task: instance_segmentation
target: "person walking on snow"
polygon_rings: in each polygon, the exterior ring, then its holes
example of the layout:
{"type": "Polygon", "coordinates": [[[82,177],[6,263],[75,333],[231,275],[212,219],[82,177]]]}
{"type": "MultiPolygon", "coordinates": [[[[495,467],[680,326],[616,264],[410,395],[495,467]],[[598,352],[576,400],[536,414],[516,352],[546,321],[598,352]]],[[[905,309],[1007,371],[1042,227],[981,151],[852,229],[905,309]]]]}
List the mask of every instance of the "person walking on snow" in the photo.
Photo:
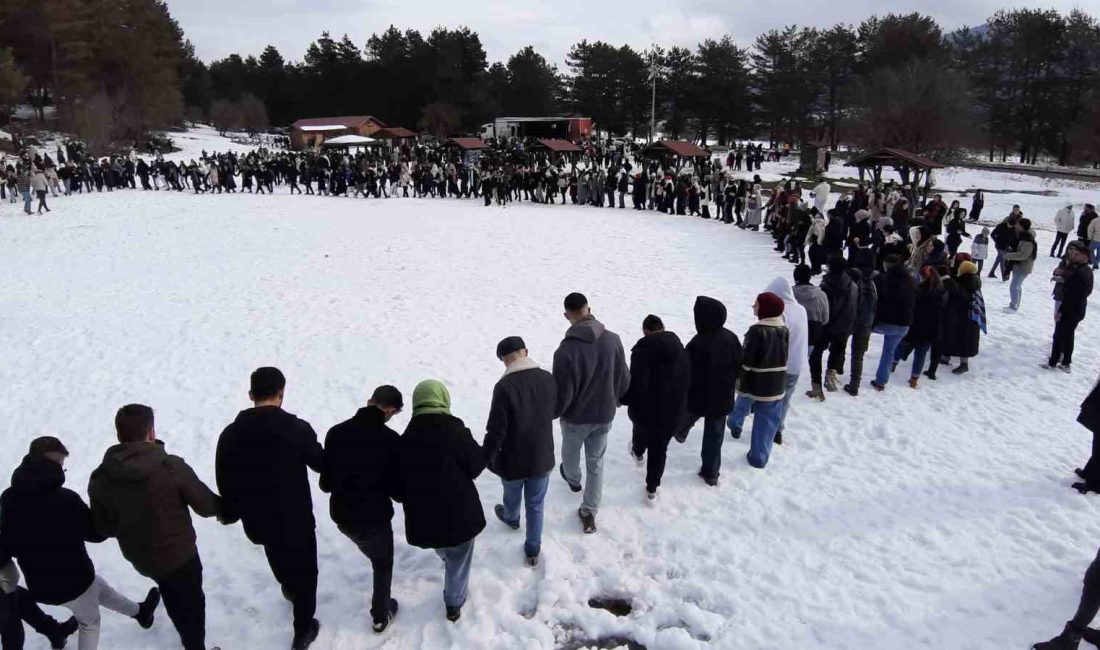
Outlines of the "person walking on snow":
{"type": "Polygon", "coordinates": [[[571,324],[554,356],[553,373],[557,387],[557,409],[562,435],[562,461],[559,467],[560,474],[574,493],[585,491],[578,514],[585,534],[596,533],[596,515],[602,498],[603,462],[607,441],[616,410],[629,387],[630,377],[621,340],[593,316],[586,297],[579,293],[571,293],[564,300],[564,317],[571,324]],[[586,464],[586,480],[583,486],[579,455],[583,445],[586,464]]]}
{"type": "Polygon", "coordinates": [[[784,301],[773,293],[761,293],[753,304],[754,313],[760,320],[746,332],[741,375],[738,386],[740,392],[727,423],[734,437],[739,437],[745,419],[751,411],[754,417],[750,449],[747,456],[749,464],[761,470],[767,465],[778,428],[785,391],[784,386],[789,354],[789,332],[782,318],[785,308],[784,301]]]}
{"type": "MultiPolygon", "coordinates": [[[[789,350],[785,381],[785,392],[781,407],[778,427],[775,439],[775,444],[782,444],[786,420],[797,385],[809,354],[808,339],[809,324],[807,311],[797,299],[793,289],[786,278],[776,277],[765,290],[778,296],[785,302],[783,318],[789,332],[789,350]]],[[[797,269],[804,269],[802,278],[809,282],[809,268],[801,264],[795,271],[796,279],[799,274],[797,269]]],[[[828,303],[825,299],[826,309],[828,303]]]]}
{"type": "Polygon", "coordinates": [[[906,336],[913,321],[916,298],[916,287],[913,277],[897,257],[889,254],[884,260],[885,273],[877,277],[878,308],[873,332],[883,335],[883,347],[875,379],[871,383],[872,387],[878,391],[884,390],[894,365],[895,352],[902,339],[906,336]]]}
{"type": "Polygon", "coordinates": [[[1094,277],[1093,271],[1088,267],[1089,255],[1082,242],[1077,241],[1069,243],[1066,261],[1055,270],[1054,275],[1055,286],[1054,293],[1056,308],[1055,319],[1056,321],[1050,358],[1044,369],[1058,368],[1068,373],[1071,369],[1077,325],[1085,318],[1088,298],[1092,294],[1094,277]]]}
{"type": "Polygon", "coordinates": [[[1050,250],[1050,257],[1055,258],[1061,258],[1064,254],[1065,247],[1068,242],[1069,235],[1074,231],[1076,224],[1076,218],[1073,212],[1072,204],[1068,204],[1056,213],[1054,220],[1056,235],[1055,239],[1050,250]]]}
{"type": "Polygon", "coordinates": [[[529,358],[526,343],[516,335],[501,340],[496,349],[496,357],[505,365],[505,372],[494,388],[483,444],[486,467],[502,479],[503,502],[495,506],[494,511],[498,519],[514,531],[520,528],[520,503],[525,504],[526,523],[525,557],[528,566],[537,566],[541,550],[544,508],[550,474],[555,464],[553,421],[556,413],[557,389],[553,376],[529,358]]]}

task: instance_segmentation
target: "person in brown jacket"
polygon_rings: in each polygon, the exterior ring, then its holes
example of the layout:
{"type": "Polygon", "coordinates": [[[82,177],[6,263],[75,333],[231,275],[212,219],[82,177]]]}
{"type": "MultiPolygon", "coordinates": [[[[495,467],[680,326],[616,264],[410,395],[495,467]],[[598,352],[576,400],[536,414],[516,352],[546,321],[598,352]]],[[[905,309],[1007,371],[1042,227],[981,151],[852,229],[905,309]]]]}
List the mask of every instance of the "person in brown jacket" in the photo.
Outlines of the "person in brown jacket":
{"type": "Polygon", "coordinates": [[[202,585],[202,567],[190,514],[191,509],[201,517],[220,516],[221,499],[204,484],[182,458],[167,453],[162,442],[156,439],[153,410],[149,406],[130,404],[118,410],[115,421],[119,444],[108,449],[100,466],[92,473],[88,490],[94,522],[99,534],[117,538],[121,551],[139,573],[154,580],[160,589],[165,607],[179,634],[185,650],[205,650],[205,598],[202,585]]]}

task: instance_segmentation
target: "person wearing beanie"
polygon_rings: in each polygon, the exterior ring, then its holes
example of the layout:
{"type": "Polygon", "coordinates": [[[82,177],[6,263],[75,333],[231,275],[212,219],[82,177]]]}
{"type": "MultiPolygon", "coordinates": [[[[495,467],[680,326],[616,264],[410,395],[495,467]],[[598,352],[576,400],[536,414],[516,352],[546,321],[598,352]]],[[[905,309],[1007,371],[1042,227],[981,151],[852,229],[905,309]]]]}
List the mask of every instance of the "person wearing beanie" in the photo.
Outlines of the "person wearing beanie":
{"type": "Polygon", "coordinates": [[[309,423],[282,409],[287,379],[276,367],[262,367],[251,373],[249,396],[254,406],[241,412],[225,429],[218,440],[215,463],[216,481],[222,500],[222,523],[229,526],[240,520],[246,536],[252,543],[263,547],[274,577],[293,606],[293,650],[303,650],[311,645],[319,635],[320,623],[314,618],[318,575],[316,529],[308,470],[320,473],[324,470],[324,451],[309,423]]]}
{"type": "Polygon", "coordinates": [[[394,553],[392,522],[394,511],[391,498],[396,490],[399,434],[386,424],[403,409],[403,396],[396,387],[385,385],[376,388],[364,407],[360,408],[353,417],[331,428],[326,435],[324,447],[325,461],[320,480],[320,490],[330,494],[330,515],[337,527],[371,562],[373,577],[373,595],[371,605],[372,626],[374,633],[382,633],[388,628],[398,610],[398,602],[391,598],[391,589],[394,553]]]}
{"type": "Polygon", "coordinates": [[[400,440],[396,491],[395,498],[403,504],[407,542],[415,547],[434,550],[445,564],[444,601],[447,620],[456,622],[466,601],[475,540],[486,525],[481,500],[474,481],[485,468],[485,454],[461,419],[451,415],[451,396],[443,384],[433,379],[419,383],[413,393],[413,416],[400,440]]]}
{"type": "Polygon", "coordinates": [[[1018,311],[1022,297],[1022,286],[1027,277],[1032,273],[1037,256],[1036,232],[1032,229],[1030,219],[1022,218],[1016,222],[1016,242],[1014,248],[1004,254],[1004,258],[1010,265],[1011,280],[1010,289],[1010,304],[1004,311],[1011,314],[1018,311]]]}
{"type": "Polygon", "coordinates": [[[573,493],[584,492],[578,515],[585,534],[596,533],[596,515],[602,498],[603,462],[608,436],[618,407],[629,386],[630,374],[621,340],[593,316],[586,297],[579,293],[571,293],[564,299],[564,317],[571,324],[553,358],[553,373],[557,387],[557,406],[555,415],[560,416],[562,443],[560,473],[573,493]],[[580,463],[582,446],[585,455],[587,479],[583,487],[580,463]]]}
{"type": "Polygon", "coordinates": [[[907,334],[913,321],[916,296],[916,284],[912,276],[897,257],[889,256],[884,260],[885,272],[876,278],[877,300],[877,310],[873,332],[883,335],[883,347],[875,379],[871,383],[872,387],[879,391],[884,390],[894,365],[894,357],[897,347],[907,334]]]}
{"type": "Polygon", "coordinates": [[[721,450],[724,439],[726,418],[733,409],[737,379],[741,372],[742,360],[741,342],[736,335],[725,327],[728,313],[724,304],[710,297],[698,296],[694,306],[694,316],[697,333],[685,348],[690,359],[691,377],[688,393],[688,405],[691,421],[679,435],[678,440],[684,442],[690,429],[701,418],[704,423],[699,476],[711,487],[718,486],[721,464],[721,450]]]}
{"type": "Polygon", "coordinates": [[[517,335],[502,340],[497,346],[496,356],[505,367],[504,374],[494,387],[483,445],[486,467],[502,479],[503,493],[502,503],[495,506],[494,511],[499,520],[513,530],[519,530],[521,501],[525,504],[526,522],[525,558],[529,566],[536,566],[540,557],[543,523],[544,502],[547,492],[550,473],[555,464],[553,424],[557,403],[556,383],[552,374],[542,368],[528,356],[527,344],[517,335]]]}
{"type": "Polygon", "coordinates": [[[740,435],[744,420],[751,411],[754,415],[752,437],[748,458],[749,465],[762,469],[767,465],[780,421],[782,404],[785,394],[785,377],[788,363],[790,339],[788,330],[782,317],[786,306],[781,298],[773,293],[763,293],[757,296],[753,309],[759,320],[746,333],[738,398],[728,421],[731,431],[735,437],[740,435]]]}
{"type": "Polygon", "coordinates": [[[630,452],[637,465],[646,464],[646,502],[651,505],[655,503],[665,468],[668,445],[673,437],[681,432],[688,418],[688,395],[691,379],[691,362],[678,336],[665,330],[663,322],[658,316],[648,315],[642,323],[643,336],[632,348],[630,365],[631,377],[630,387],[623,400],[633,425],[633,433],[630,452]]]}

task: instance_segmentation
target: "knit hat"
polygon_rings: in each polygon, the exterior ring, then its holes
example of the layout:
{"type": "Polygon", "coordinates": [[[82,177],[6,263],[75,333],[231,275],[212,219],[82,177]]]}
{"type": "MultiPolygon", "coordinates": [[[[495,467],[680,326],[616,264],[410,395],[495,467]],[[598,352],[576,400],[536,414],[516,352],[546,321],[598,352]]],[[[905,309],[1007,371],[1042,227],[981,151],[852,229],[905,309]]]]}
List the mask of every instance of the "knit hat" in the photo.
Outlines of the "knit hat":
{"type": "Polygon", "coordinates": [[[973,275],[978,273],[978,267],[974,262],[968,261],[963,261],[958,268],[958,276],[973,275]]]}
{"type": "Polygon", "coordinates": [[[498,359],[502,359],[508,355],[521,350],[526,349],[526,345],[522,338],[518,336],[510,336],[499,342],[495,352],[498,359]]]}
{"type": "Polygon", "coordinates": [[[774,293],[766,292],[758,295],[756,299],[758,317],[761,319],[774,318],[781,316],[784,312],[785,305],[782,299],[774,293]]]}

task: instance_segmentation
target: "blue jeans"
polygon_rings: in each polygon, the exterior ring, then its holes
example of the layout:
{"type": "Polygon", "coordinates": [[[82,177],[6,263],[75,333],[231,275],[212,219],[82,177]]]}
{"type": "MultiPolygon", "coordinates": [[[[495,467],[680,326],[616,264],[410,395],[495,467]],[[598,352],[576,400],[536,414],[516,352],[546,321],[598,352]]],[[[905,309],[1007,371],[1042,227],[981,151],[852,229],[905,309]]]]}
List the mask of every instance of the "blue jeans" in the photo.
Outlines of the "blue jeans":
{"type": "Polygon", "coordinates": [[[1022,296],[1022,286],[1029,274],[1027,273],[1022,273],[1017,270],[1013,270],[1009,289],[1010,291],[1010,307],[1013,309],[1019,309],[1022,296]]]}
{"type": "Polygon", "coordinates": [[[561,419],[560,423],[562,434],[562,449],[561,453],[563,473],[569,482],[575,484],[581,484],[580,453],[582,445],[585,453],[587,476],[585,481],[581,510],[592,515],[597,513],[602,497],[602,478],[603,458],[606,450],[608,434],[611,428],[611,423],[599,424],[574,424],[561,419]]]}
{"type": "Polygon", "coordinates": [[[536,557],[540,555],[544,513],[544,501],[548,490],[549,474],[537,478],[514,480],[502,480],[504,517],[509,522],[519,523],[521,497],[526,507],[526,539],[524,547],[525,554],[529,557],[536,557]]]}
{"type": "Polygon", "coordinates": [[[750,449],[747,456],[749,464],[756,468],[762,469],[767,465],[772,449],[776,434],[780,426],[782,409],[782,401],[764,402],[749,399],[754,416],[750,449]]]}
{"type": "Polygon", "coordinates": [[[1091,255],[1093,259],[1093,269],[1100,269],[1100,242],[1092,242],[1090,245],[1090,249],[1091,255]]]}
{"type": "Polygon", "coordinates": [[[753,400],[744,396],[737,396],[734,407],[727,419],[727,425],[731,431],[735,431],[739,432],[743,430],[744,421],[752,410],[753,400]]]}
{"type": "Polygon", "coordinates": [[[28,214],[32,212],[32,200],[31,193],[29,190],[22,192],[22,196],[24,203],[24,211],[28,214]]]}
{"type": "Polygon", "coordinates": [[[785,422],[790,408],[790,404],[796,389],[800,376],[797,374],[786,374],[785,390],[785,394],[781,404],[780,418],[778,430],[781,433],[785,428],[785,422]]]}
{"type": "Polygon", "coordinates": [[[444,589],[444,602],[447,607],[461,607],[466,603],[470,571],[476,537],[462,544],[448,548],[436,549],[437,554],[445,563],[444,589]]]}
{"type": "Polygon", "coordinates": [[[908,332],[909,326],[879,324],[874,327],[873,332],[884,335],[883,349],[876,375],[876,384],[881,385],[886,385],[889,379],[897,347],[908,332]]]}
{"type": "Polygon", "coordinates": [[[715,479],[719,477],[721,465],[721,451],[724,440],[726,416],[704,418],[704,426],[701,456],[701,472],[704,478],[715,479]]]}
{"type": "Polygon", "coordinates": [[[917,345],[912,349],[914,354],[911,372],[911,377],[916,378],[920,376],[923,371],[927,356],[932,347],[932,343],[922,343],[917,345]]]}

